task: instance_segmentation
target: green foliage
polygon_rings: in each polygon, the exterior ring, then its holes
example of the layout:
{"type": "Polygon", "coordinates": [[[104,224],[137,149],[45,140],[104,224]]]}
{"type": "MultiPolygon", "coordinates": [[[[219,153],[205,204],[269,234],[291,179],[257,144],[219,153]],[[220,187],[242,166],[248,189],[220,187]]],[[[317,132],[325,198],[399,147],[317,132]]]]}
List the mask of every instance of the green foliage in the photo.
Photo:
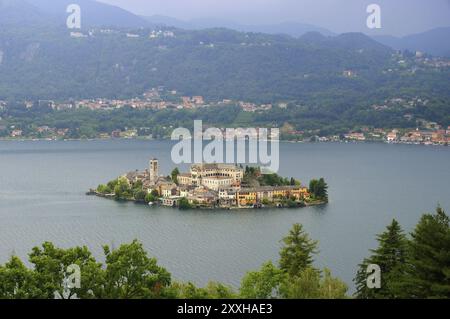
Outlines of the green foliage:
{"type": "Polygon", "coordinates": [[[328,199],[328,186],[323,177],[318,180],[314,179],[310,181],[309,190],[313,198],[319,200],[326,201],[327,203],[328,199]]]}
{"type": "Polygon", "coordinates": [[[105,279],[106,279],[105,292],[108,297],[114,299],[159,298],[164,296],[164,290],[171,284],[171,276],[165,269],[157,265],[156,259],[148,257],[141,243],[134,241],[130,244],[122,245],[118,250],[112,250],[107,246],[103,247],[106,258],[106,262],[105,279]]]}
{"type": "Polygon", "coordinates": [[[371,250],[372,254],[369,258],[366,258],[360,266],[355,279],[355,283],[357,288],[356,297],[363,299],[391,299],[401,297],[403,293],[402,289],[398,286],[398,280],[404,276],[406,268],[407,256],[407,248],[408,242],[398,222],[394,219],[385,232],[377,236],[379,246],[376,250],[371,250]],[[381,270],[381,275],[382,285],[380,289],[369,289],[367,286],[367,269],[370,264],[375,264],[379,266],[381,270]]]}
{"type": "Polygon", "coordinates": [[[35,279],[32,271],[28,269],[18,257],[13,256],[4,266],[0,266],[0,299],[28,299],[35,298],[40,295],[40,291],[36,287],[35,279]]]}
{"type": "Polygon", "coordinates": [[[193,283],[175,283],[171,286],[171,290],[174,295],[174,298],[183,299],[233,299],[238,297],[236,293],[229,287],[220,283],[213,282],[209,282],[205,288],[201,288],[196,287],[193,283]]]}
{"type": "Polygon", "coordinates": [[[408,297],[413,298],[450,298],[450,233],[449,218],[441,207],[438,207],[435,214],[425,214],[421,219],[411,236],[409,248],[407,275],[403,277],[403,290],[408,292],[408,297]]]}
{"type": "MultiPolygon", "coordinates": [[[[0,111],[0,116],[6,123],[0,130],[0,136],[6,136],[11,125],[22,128],[26,136],[39,137],[38,133],[31,131],[33,124],[69,129],[68,138],[89,138],[118,129],[134,127],[142,134],[157,137],[167,136],[170,126],[185,127],[194,119],[202,119],[207,125],[252,126],[281,127],[289,121],[297,130],[309,130],[318,135],[340,134],[359,126],[413,128],[417,123],[404,118],[406,114],[450,126],[450,113],[449,68],[438,68],[415,61],[413,56],[403,56],[408,68],[401,68],[391,50],[360,34],[346,34],[335,37],[316,39],[301,38],[296,39],[280,35],[250,34],[221,29],[195,31],[175,30],[176,38],[148,40],[150,29],[134,30],[142,36],[138,39],[126,39],[127,30],[115,30],[114,34],[104,35],[97,31],[95,36],[85,39],[72,39],[63,30],[43,26],[39,28],[6,26],[0,30],[0,43],[9,43],[1,48],[9,59],[3,59],[0,71],[0,100],[10,100],[7,111],[0,111]],[[17,101],[29,100],[36,101],[47,99],[58,101],[68,101],[92,98],[129,98],[141,96],[147,89],[161,85],[189,96],[200,95],[211,101],[227,99],[274,104],[272,110],[255,113],[244,112],[236,105],[198,110],[184,110],[140,111],[125,107],[119,110],[102,112],[82,110],[52,111],[48,105],[35,103],[30,110],[17,101]],[[395,107],[384,110],[374,110],[372,106],[397,97],[419,97],[429,99],[427,106],[395,107]],[[353,70],[357,76],[353,78],[342,77],[343,70],[353,70]],[[276,107],[279,102],[288,103],[287,110],[276,107]]],[[[284,137],[299,138],[286,131],[284,137]]]]}
{"type": "Polygon", "coordinates": [[[98,296],[102,294],[102,289],[101,285],[103,274],[101,264],[97,263],[95,259],[87,247],[79,247],[67,249],[56,248],[52,243],[43,243],[41,248],[35,247],[29,256],[29,260],[33,267],[32,276],[33,280],[29,284],[31,291],[37,293],[33,298],[53,298],[56,291],[62,295],[64,290],[63,279],[71,275],[65,272],[70,265],[75,264],[79,266],[81,271],[81,281],[83,284],[80,288],[76,288],[71,292],[71,296],[75,294],[80,298],[85,299],[93,298],[96,294],[98,296]]]}
{"type": "Polygon", "coordinates": [[[149,203],[153,203],[157,201],[159,199],[153,195],[155,194],[149,193],[151,194],[147,194],[145,197],[145,202],[149,203]]]}
{"type": "Polygon", "coordinates": [[[289,179],[288,178],[284,178],[275,173],[271,174],[262,174],[260,167],[252,167],[246,166],[243,179],[243,184],[248,185],[252,187],[267,186],[299,186],[301,183],[297,180],[293,178],[289,179]]]}
{"type": "Polygon", "coordinates": [[[134,199],[139,202],[141,202],[145,201],[147,195],[149,195],[145,191],[141,189],[142,190],[136,190],[134,193],[134,199]]]}
{"type": "Polygon", "coordinates": [[[180,173],[179,169],[177,168],[175,168],[171,173],[171,178],[174,183],[178,184],[178,182],[177,178],[180,173]]]}
{"type": "MultiPolygon", "coordinates": [[[[346,286],[339,280],[331,277],[330,271],[324,270],[324,277],[316,270],[312,273],[310,267],[305,268],[292,277],[284,269],[276,267],[272,262],[265,263],[259,271],[250,272],[244,276],[239,293],[235,292],[230,286],[215,282],[210,282],[206,287],[200,288],[191,283],[172,282],[170,274],[163,268],[158,265],[156,259],[148,257],[141,243],[136,240],[129,244],[125,244],[114,250],[107,246],[104,246],[105,264],[97,263],[86,247],[79,247],[68,249],[60,249],[49,243],[44,243],[41,248],[37,247],[33,249],[29,260],[33,267],[29,269],[16,257],[12,257],[10,261],[4,265],[0,265],[0,299],[53,298],[56,291],[62,294],[64,290],[63,281],[69,274],[65,272],[69,265],[75,264],[80,267],[81,275],[81,287],[72,289],[69,297],[76,296],[85,299],[135,299],[158,298],[201,299],[263,298],[345,298],[346,286]]],[[[305,254],[298,254],[299,258],[303,261],[305,254]]]]}
{"type": "Polygon", "coordinates": [[[297,276],[291,277],[283,282],[280,288],[281,294],[282,297],[288,299],[345,299],[348,288],[341,280],[332,277],[330,271],[326,269],[324,271],[324,276],[322,276],[320,272],[312,268],[306,268],[300,272],[297,276]]]}
{"type": "Polygon", "coordinates": [[[275,266],[274,266],[272,262],[268,262],[263,265],[259,271],[251,272],[247,273],[242,280],[240,291],[241,297],[251,299],[265,299],[274,298],[278,296],[278,289],[280,285],[284,275],[282,271],[275,266]]]}
{"type": "Polygon", "coordinates": [[[438,207],[435,214],[424,214],[409,238],[405,238],[398,223],[394,221],[388,228],[386,232],[378,236],[379,248],[372,251],[373,255],[363,261],[355,279],[357,286],[357,298],[450,298],[450,233],[449,218],[442,208],[438,207]],[[381,289],[371,290],[365,287],[365,280],[368,274],[364,274],[367,263],[378,264],[382,270],[381,289]]]}
{"type": "Polygon", "coordinates": [[[129,182],[125,177],[120,177],[117,181],[117,182],[114,188],[114,192],[116,200],[125,200],[132,199],[133,197],[133,191],[129,182]]]}
{"type": "MultiPolygon", "coordinates": [[[[35,247],[29,255],[29,261],[32,267],[28,269],[19,258],[13,257],[4,265],[0,265],[0,299],[54,298],[55,291],[62,294],[65,288],[63,281],[68,276],[67,267],[74,264],[79,266],[81,273],[81,287],[72,289],[69,297],[76,295],[82,299],[97,298],[117,299],[152,298],[210,299],[248,298],[327,299],[345,299],[348,287],[340,280],[332,276],[328,269],[321,271],[313,267],[313,256],[316,252],[317,242],[311,240],[300,224],[295,224],[287,237],[283,238],[283,246],[280,251],[279,268],[271,262],[264,263],[260,270],[247,273],[242,280],[239,294],[229,287],[220,283],[211,282],[205,288],[200,288],[191,283],[172,283],[170,274],[163,268],[158,265],[156,259],[148,257],[141,243],[137,241],[121,246],[115,250],[104,246],[105,264],[98,263],[86,247],[78,247],[67,249],[56,248],[52,243],[45,243],[40,247],[35,247]]],[[[371,251],[372,255],[364,260],[355,279],[358,298],[449,298],[450,284],[450,220],[440,206],[434,214],[427,214],[423,216],[411,235],[411,239],[407,239],[398,223],[394,220],[384,233],[377,236],[379,247],[371,251]],[[376,291],[368,290],[365,286],[365,270],[368,263],[378,264],[382,270],[382,288],[376,291]]],[[[121,185],[120,180],[114,184],[121,185]]]]}
{"type": "Polygon", "coordinates": [[[179,202],[178,206],[179,204],[179,209],[182,210],[188,210],[193,208],[191,204],[189,203],[188,199],[184,198],[182,198],[182,200],[181,198],[179,202]]]}
{"type": "Polygon", "coordinates": [[[261,186],[287,186],[291,185],[291,181],[287,178],[282,177],[277,174],[265,174],[258,178],[258,180],[261,186]]]}
{"type": "Polygon", "coordinates": [[[310,239],[307,233],[303,230],[303,226],[300,224],[295,224],[289,233],[289,235],[282,240],[283,246],[280,252],[280,259],[279,263],[281,269],[292,277],[296,276],[304,270],[312,266],[313,262],[313,255],[317,253],[317,242],[310,239]]]}
{"type": "Polygon", "coordinates": [[[274,266],[271,261],[263,265],[260,271],[250,272],[243,278],[240,290],[241,296],[245,298],[267,298],[302,299],[340,299],[345,298],[348,288],[345,283],[331,275],[330,271],[326,269],[322,272],[312,267],[312,254],[316,253],[316,248],[317,243],[309,239],[308,235],[304,232],[301,225],[296,223],[290,233],[283,241],[285,245],[280,252],[279,268],[274,266]]]}
{"type": "Polygon", "coordinates": [[[105,185],[101,184],[103,185],[99,185],[97,189],[97,192],[103,194],[111,194],[113,189],[109,188],[109,186],[105,185]]]}

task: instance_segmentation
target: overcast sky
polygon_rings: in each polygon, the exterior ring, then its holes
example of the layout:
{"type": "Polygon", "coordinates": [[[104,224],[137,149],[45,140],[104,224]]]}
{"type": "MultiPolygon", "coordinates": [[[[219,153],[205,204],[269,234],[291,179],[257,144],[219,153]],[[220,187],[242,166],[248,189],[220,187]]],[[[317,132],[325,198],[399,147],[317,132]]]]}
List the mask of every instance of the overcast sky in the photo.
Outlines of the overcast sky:
{"type": "Polygon", "coordinates": [[[97,0],[119,6],[140,15],[163,15],[185,20],[209,18],[233,21],[242,24],[272,24],[289,21],[308,23],[324,27],[336,32],[360,31],[364,32],[368,31],[366,24],[367,15],[366,8],[368,4],[377,3],[382,7],[382,30],[378,33],[402,35],[425,31],[439,26],[450,26],[450,0],[97,0]]]}

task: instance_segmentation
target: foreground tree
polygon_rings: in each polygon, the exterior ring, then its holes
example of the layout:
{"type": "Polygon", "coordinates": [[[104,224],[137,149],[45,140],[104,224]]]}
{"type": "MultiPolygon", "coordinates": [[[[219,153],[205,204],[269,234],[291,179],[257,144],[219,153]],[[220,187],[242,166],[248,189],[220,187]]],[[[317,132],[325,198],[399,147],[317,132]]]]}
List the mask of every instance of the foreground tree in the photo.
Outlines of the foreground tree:
{"type": "Polygon", "coordinates": [[[177,282],[172,284],[168,291],[170,298],[183,299],[234,299],[238,297],[232,288],[220,283],[214,282],[209,282],[206,287],[202,288],[197,287],[192,283],[181,283],[177,282]]]}
{"type": "Polygon", "coordinates": [[[403,277],[402,286],[407,295],[404,297],[413,298],[450,298],[450,226],[449,218],[441,207],[438,207],[435,214],[427,214],[422,217],[411,236],[409,259],[407,271],[407,275],[403,277]]]}
{"type": "Polygon", "coordinates": [[[153,258],[149,258],[141,243],[135,240],[131,244],[123,245],[118,250],[112,250],[107,246],[103,247],[106,258],[106,264],[105,277],[106,281],[105,292],[103,297],[115,299],[137,299],[160,298],[166,296],[166,290],[169,286],[171,282],[171,277],[167,270],[157,265],[157,261],[153,258]]]}
{"type": "Polygon", "coordinates": [[[119,249],[113,250],[107,246],[104,247],[105,264],[98,263],[86,247],[78,247],[67,249],[56,248],[52,243],[45,243],[40,247],[34,248],[29,259],[33,267],[29,269],[16,256],[0,268],[0,299],[23,299],[28,298],[51,299],[58,295],[62,298],[131,299],[164,298],[203,299],[229,299],[238,297],[247,298],[344,298],[347,287],[326,270],[323,274],[312,267],[312,255],[315,251],[316,242],[311,241],[300,225],[295,225],[288,236],[284,240],[285,245],[280,253],[283,265],[279,268],[271,262],[264,264],[259,271],[250,272],[243,278],[239,296],[232,288],[220,283],[212,282],[202,289],[191,283],[172,283],[170,274],[163,268],[158,265],[156,259],[148,257],[141,243],[134,241],[130,244],[121,245],[119,249]],[[66,280],[71,273],[69,269],[74,266],[79,269],[80,285],[66,290],[66,280]]]}
{"type": "Polygon", "coordinates": [[[36,289],[35,280],[32,271],[27,268],[19,258],[13,256],[4,266],[0,266],[0,299],[29,299],[39,297],[40,291],[36,289]]]}
{"type": "Polygon", "coordinates": [[[279,296],[278,291],[280,285],[283,280],[284,275],[282,271],[275,266],[274,266],[272,262],[268,262],[263,265],[259,271],[249,272],[245,275],[242,281],[240,292],[242,298],[255,299],[266,299],[275,298],[279,296]]]}
{"type": "Polygon", "coordinates": [[[69,271],[71,265],[77,265],[80,270],[82,285],[71,290],[69,297],[74,296],[84,299],[92,298],[101,293],[103,278],[103,273],[100,262],[98,264],[87,247],[78,247],[67,249],[56,248],[52,243],[47,242],[40,247],[35,247],[29,256],[29,260],[34,269],[33,273],[34,289],[40,293],[36,298],[54,298],[56,293],[63,294],[65,290],[64,281],[73,273],[69,271]]]}
{"type": "Polygon", "coordinates": [[[306,268],[300,272],[297,276],[290,277],[283,281],[280,288],[281,297],[288,299],[345,299],[348,288],[345,283],[338,279],[333,277],[328,269],[325,269],[322,273],[313,268],[306,268]]]}
{"type": "Polygon", "coordinates": [[[306,232],[304,232],[302,224],[295,224],[289,233],[289,235],[282,240],[283,246],[280,252],[280,262],[279,260],[280,269],[292,277],[301,273],[301,271],[312,267],[313,261],[314,263],[313,255],[317,253],[317,246],[318,242],[311,240],[306,232]]]}
{"type": "Polygon", "coordinates": [[[283,244],[280,253],[279,269],[270,262],[266,263],[259,271],[250,272],[243,278],[240,291],[242,298],[258,298],[263,299],[274,298],[297,299],[331,299],[346,298],[346,293],[348,289],[345,283],[338,279],[332,277],[330,271],[326,269],[323,272],[313,267],[313,255],[317,253],[317,242],[310,239],[308,235],[303,231],[303,227],[299,224],[295,224],[287,237],[282,240],[283,244]]]}
{"type": "Polygon", "coordinates": [[[398,284],[399,279],[404,276],[407,259],[407,246],[408,242],[403,232],[399,223],[394,219],[385,232],[377,236],[379,246],[376,250],[371,250],[372,255],[364,260],[360,265],[355,280],[357,290],[355,296],[362,299],[373,299],[378,298],[382,299],[391,298],[398,298],[402,296],[402,292],[398,284]],[[369,289],[367,285],[367,269],[370,264],[375,264],[379,266],[381,270],[381,280],[382,284],[380,289],[369,289]]]}

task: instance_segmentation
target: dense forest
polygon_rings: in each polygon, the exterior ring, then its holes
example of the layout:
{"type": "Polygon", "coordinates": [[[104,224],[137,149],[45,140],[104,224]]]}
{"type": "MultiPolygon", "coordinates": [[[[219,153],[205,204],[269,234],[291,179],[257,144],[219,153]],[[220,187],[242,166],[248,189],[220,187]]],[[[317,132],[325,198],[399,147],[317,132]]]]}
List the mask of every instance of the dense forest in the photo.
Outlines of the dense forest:
{"type": "Polygon", "coordinates": [[[223,29],[192,31],[170,29],[171,37],[160,37],[149,39],[152,29],[126,30],[107,30],[95,29],[83,31],[88,37],[72,38],[68,29],[61,28],[35,27],[31,28],[10,26],[0,29],[0,99],[61,99],[98,97],[113,98],[137,96],[150,87],[163,86],[178,90],[186,95],[201,95],[211,99],[226,99],[245,100],[264,103],[280,101],[296,101],[305,105],[336,108],[340,110],[366,102],[379,100],[395,95],[402,95],[449,98],[449,69],[444,70],[415,66],[413,61],[402,57],[406,64],[398,64],[398,59],[393,58],[394,51],[361,34],[351,33],[333,37],[325,37],[317,33],[308,34],[298,39],[286,36],[244,33],[223,29]],[[353,77],[343,77],[343,71],[352,71],[353,77]],[[129,38],[130,33],[140,38],[129,38]]]}
{"type": "Polygon", "coordinates": [[[164,27],[152,39],[153,29],[100,29],[82,30],[83,37],[73,38],[68,29],[42,24],[32,27],[12,25],[3,26],[0,30],[0,99],[9,103],[8,111],[0,108],[0,135],[5,136],[8,128],[17,127],[27,132],[34,126],[44,125],[71,129],[71,137],[93,137],[98,133],[127,128],[150,128],[154,136],[166,136],[163,127],[192,126],[192,119],[203,119],[206,125],[225,126],[282,127],[286,122],[298,130],[317,130],[320,135],[340,134],[362,126],[390,128],[416,128],[416,118],[436,122],[445,126],[450,126],[450,68],[447,60],[437,60],[426,55],[419,58],[412,52],[396,52],[361,34],[352,33],[329,37],[312,32],[296,39],[288,36],[238,32],[225,29],[190,31],[164,27]],[[252,114],[245,113],[235,106],[190,111],[184,110],[145,111],[121,110],[102,112],[79,110],[56,112],[38,109],[26,110],[22,104],[24,100],[36,102],[40,100],[71,101],[84,98],[118,98],[125,99],[142,96],[143,92],[154,87],[163,87],[167,90],[176,90],[180,95],[205,97],[206,101],[220,101],[224,99],[257,103],[273,103],[274,109],[252,114]],[[388,101],[398,98],[407,101],[402,105],[387,105],[388,101]],[[407,104],[414,99],[426,100],[426,104],[407,104]],[[279,103],[283,103],[288,108],[278,108],[279,103]]]}

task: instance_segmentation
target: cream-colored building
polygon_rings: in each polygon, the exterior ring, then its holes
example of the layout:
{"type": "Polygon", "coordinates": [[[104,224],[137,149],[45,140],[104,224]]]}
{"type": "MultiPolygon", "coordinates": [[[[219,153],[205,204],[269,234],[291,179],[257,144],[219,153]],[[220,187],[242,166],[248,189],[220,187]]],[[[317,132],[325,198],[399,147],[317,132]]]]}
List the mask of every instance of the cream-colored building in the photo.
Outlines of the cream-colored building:
{"type": "Polygon", "coordinates": [[[179,184],[183,186],[204,186],[212,190],[218,191],[220,189],[227,188],[240,185],[244,175],[244,170],[236,165],[222,164],[197,164],[191,166],[190,173],[184,174],[180,174],[177,179],[179,184]]]}
{"type": "Polygon", "coordinates": [[[201,184],[206,187],[212,190],[217,191],[222,188],[227,188],[232,186],[235,182],[234,178],[228,177],[205,177],[207,178],[203,178],[201,184]]]}

